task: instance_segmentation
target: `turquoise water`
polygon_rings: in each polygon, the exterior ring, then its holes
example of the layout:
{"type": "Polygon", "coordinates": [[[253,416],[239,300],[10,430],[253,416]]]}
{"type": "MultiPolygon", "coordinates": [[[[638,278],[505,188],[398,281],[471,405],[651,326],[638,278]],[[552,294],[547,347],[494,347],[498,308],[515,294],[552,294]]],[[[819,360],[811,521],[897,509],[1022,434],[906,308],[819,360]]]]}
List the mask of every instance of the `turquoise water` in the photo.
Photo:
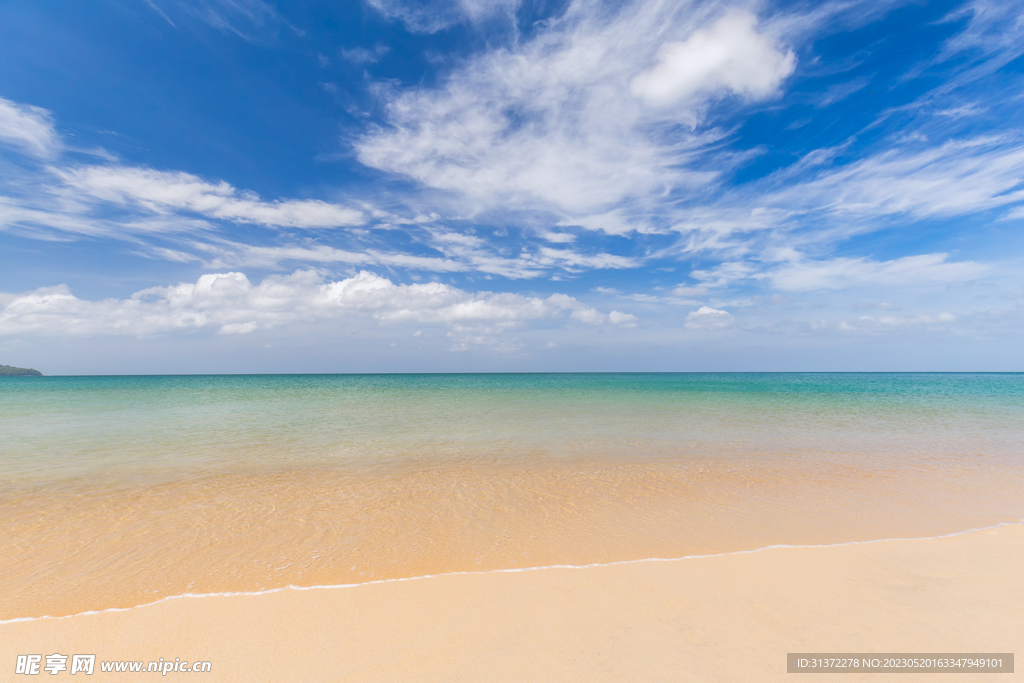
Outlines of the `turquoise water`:
{"type": "Polygon", "coordinates": [[[1024,442],[1024,374],[639,373],[635,374],[257,375],[234,376],[137,376],[6,378],[0,381],[0,417],[5,443],[0,461],[7,482],[119,473],[123,475],[340,464],[385,466],[397,459],[521,455],[563,457],[603,455],[622,458],[794,454],[809,452],[908,455],[925,451],[965,454],[983,452],[1014,457],[1024,442]]]}

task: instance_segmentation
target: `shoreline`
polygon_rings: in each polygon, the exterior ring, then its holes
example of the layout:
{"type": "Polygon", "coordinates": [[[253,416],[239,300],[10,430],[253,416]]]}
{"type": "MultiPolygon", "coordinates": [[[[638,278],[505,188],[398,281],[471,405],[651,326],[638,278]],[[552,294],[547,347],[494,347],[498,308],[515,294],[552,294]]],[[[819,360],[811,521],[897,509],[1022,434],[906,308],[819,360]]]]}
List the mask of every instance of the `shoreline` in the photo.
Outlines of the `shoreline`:
{"type": "Polygon", "coordinates": [[[290,585],[254,591],[229,591],[205,593],[186,593],[162,597],[156,600],[128,607],[115,607],[86,611],[65,615],[46,615],[0,619],[0,627],[9,624],[41,621],[71,619],[78,617],[130,611],[176,600],[224,597],[259,596],[291,591],[308,591],[357,588],[363,586],[426,580],[452,576],[475,576],[506,573],[518,573],[557,569],[585,569],[649,563],[668,563],[751,554],[780,549],[810,549],[829,548],[897,542],[931,541],[956,537],[1013,526],[1024,526],[1024,518],[1016,521],[1002,522],[991,525],[931,536],[917,537],[894,537],[865,540],[857,540],[823,544],[789,544],[781,543],[750,549],[704,554],[695,554],[676,557],[655,557],[584,564],[559,564],[446,572],[405,577],[386,578],[354,583],[312,585],[308,586],[290,585]]]}
{"type": "Polygon", "coordinates": [[[732,553],[780,545],[817,546],[898,538],[929,538],[1023,519],[1024,503],[1017,493],[1024,469],[1008,465],[971,469],[956,461],[937,469],[924,463],[897,469],[894,464],[761,463],[726,460],[678,464],[653,460],[623,463],[573,459],[562,462],[475,462],[424,470],[421,466],[363,475],[338,470],[298,469],[271,475],[240,474],[192,480],[188,486],[157,484],[130,490],[127,494],[45,491],[5,501],[7,536],[0,544],[3,568],[1,621],[42,616],[60,617],[115,608],[130,608],[181,595],[253,594],[293,586],[350,586],[384,580],[508,569],[593,565],[732,553]]]}
{"type": "MultiPolygon", "coordinates": [[[[628,680],[786,680],[786,652],[1019,652],[1024,650],[1024,590],[1015,574],[1024,561],[1024,522],[1012,522],[932,538],[882,539],[821,546],[772,547],[707,556],[672,559],[654,558],[593,566],[522,568],[389,580],[332,588],[276,589],[260,594],[204,595],[202,600],[171,598],[133,608],[0,624],[0,666],[12,666],[17,653],[94,653],[99,661],[181,659],[212,661],[208,681],[285,680],[321,681],[628,680]]],[[[871,680],[905,680],[897,674],[875,674],[871,680]]],[[[990,680],[987,674],[962,674],[964,680],[990,680]]],[[[97,680],[120,678],[96,671],[97,680]]]]}
{"type": "Polygon", "coordinates": [[[44,614],[37,616],[17,616],[0,621],[0,627],[10,624],[62,620],[83,616],[128,611],[175,600],[268,595],[292,591],[308,591],[352,589],[361,587],[436,579],[444,577],[472,577],[496,573],[514,573],[552,569],[587,569],[653,562],[678,562],[736,555],[748,555],[772,550],[791,549],[838,548],[884,543],[905,543],[957,538],[981,531],[989,531],[1008,526],[1024,526],[1024,519],[1020,519],[944,533],[936,536],[918,537],[900,537],[819,544],[794,544],[778,543],[748,550],[734,550],[718,553],[683,555],[679,557],[646,557],[628,560],[616,560],[608,562],[592,562],[588,564],[548,564],[533,566],[470,570],[448,571],[416,575],[412,577],[400,577],[347,584],[321,584],[309,586],[282,586],[256,591],[225,591],[210,593],[184,593],[166,596],[150,602],[145,602],[127,607],[106,607],[102,609],[90,609],[72,614],[44,614]]]}

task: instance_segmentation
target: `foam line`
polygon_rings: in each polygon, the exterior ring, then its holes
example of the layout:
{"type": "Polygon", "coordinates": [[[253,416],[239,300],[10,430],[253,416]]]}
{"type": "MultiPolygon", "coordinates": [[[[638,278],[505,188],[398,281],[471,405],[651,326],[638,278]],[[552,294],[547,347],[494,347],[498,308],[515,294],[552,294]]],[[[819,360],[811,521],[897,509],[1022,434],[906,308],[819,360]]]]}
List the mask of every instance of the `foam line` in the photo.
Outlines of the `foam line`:
{"type": "Polygon", "coordinates": [[[188,593],[161,598],[152,602],[129,607],[85,611],[71,615],[28,617],[19,617],[0,621],[0,626],[7,624],[45,620],[71,619],[76,617],[128,611],[177,599],[266,595],[290,590],[301,591],[350,588],[378,584],[414,581],[448,576],[527,572],[551,569],[583,569],[655,562],[676,562],[726,556],[752,554],[774,549],[805,549],[826,548],[894,542],[940,540],[1010,526],[1024,525],[1024,519],[1012,522],[1002,522],[991,526],[969,529],[936,536],[924,537],[901,537],[812,545],[774,544],[754,549],[699,555],[690,555],[672,558],[646,558],[580,565],[563,564],[473,571],[461,571],[386,579],[380,579],[357,583],[304,586],[291,585],[257,591],[220,592],[212,593],[188,593]]]}

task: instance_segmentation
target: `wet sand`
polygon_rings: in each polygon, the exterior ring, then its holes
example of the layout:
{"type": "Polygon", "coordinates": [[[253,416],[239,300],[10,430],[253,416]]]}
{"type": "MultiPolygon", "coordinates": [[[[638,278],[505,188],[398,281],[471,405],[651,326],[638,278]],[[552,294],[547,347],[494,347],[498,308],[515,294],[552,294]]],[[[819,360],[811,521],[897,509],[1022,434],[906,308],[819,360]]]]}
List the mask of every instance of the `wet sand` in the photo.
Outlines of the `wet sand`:
{"type": "MultiPolygon", "coordinates": [[[[0,663],[12,674],[17,654],[95,653],[98,660],[209,660],[213,671],[195,676],[210,681],[679,681],[684,680],[755,681],[791,680],[785,669],[788,652],[1024,652],[1024,584],[1019,579],[1024,560],[1024,526],[1016,524],[936,539],[897,540],[824,547],[788,547],[717,556],[596,566],[448,575],[344,587],[278,591],[264,594],[177,598],[122,611],[0,624],[0,663]]],[[[996,674],[962,674],[956,681],[1001,680],[996,674]]],[[[89,680],[130,680],[131,675],[99,672],[89,680]]],[[[871,674],[871,681],[908,681],[904,674],[871,674]]],[[[806,680],[853,680],[841,675],[813,675],[806,680]]]]}
{"type": "Polygon", "coordinates": [[[186,593],[250,592],[288,586],[336,585],[455,572],[704,555],[783,544],[814,545],[882,538],[935,536],[1024,518],[1024,469],[999,462],[984,468],[980,462],[898,462],[891,456],[878,462],[836,463],[814,455],[796,461],[725,458],[635,462],[576,458],[559,462],[544,458],[474,459],[363,470],[321,468],[206,476],[104,488],[94,479],[0,495],[0,618],[59,616],[114,607],[131,607],[186,593]]]}

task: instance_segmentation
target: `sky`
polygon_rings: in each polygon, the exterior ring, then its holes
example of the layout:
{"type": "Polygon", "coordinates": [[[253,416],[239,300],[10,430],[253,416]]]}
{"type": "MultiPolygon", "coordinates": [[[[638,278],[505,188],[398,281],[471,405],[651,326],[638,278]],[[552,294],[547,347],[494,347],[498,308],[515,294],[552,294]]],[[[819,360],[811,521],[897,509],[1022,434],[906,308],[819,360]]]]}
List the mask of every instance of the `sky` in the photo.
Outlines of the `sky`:
{"type": "Polygon", "coordinates": [[[818,2],[513,0],[354,0],[275,3],[258,0],[99,0],[89,3],[1,0],[0,28],[0,363],[38,368],[47,374],[564,371],[1024,371],[1024,2],[836,0],[818,2]]]}

